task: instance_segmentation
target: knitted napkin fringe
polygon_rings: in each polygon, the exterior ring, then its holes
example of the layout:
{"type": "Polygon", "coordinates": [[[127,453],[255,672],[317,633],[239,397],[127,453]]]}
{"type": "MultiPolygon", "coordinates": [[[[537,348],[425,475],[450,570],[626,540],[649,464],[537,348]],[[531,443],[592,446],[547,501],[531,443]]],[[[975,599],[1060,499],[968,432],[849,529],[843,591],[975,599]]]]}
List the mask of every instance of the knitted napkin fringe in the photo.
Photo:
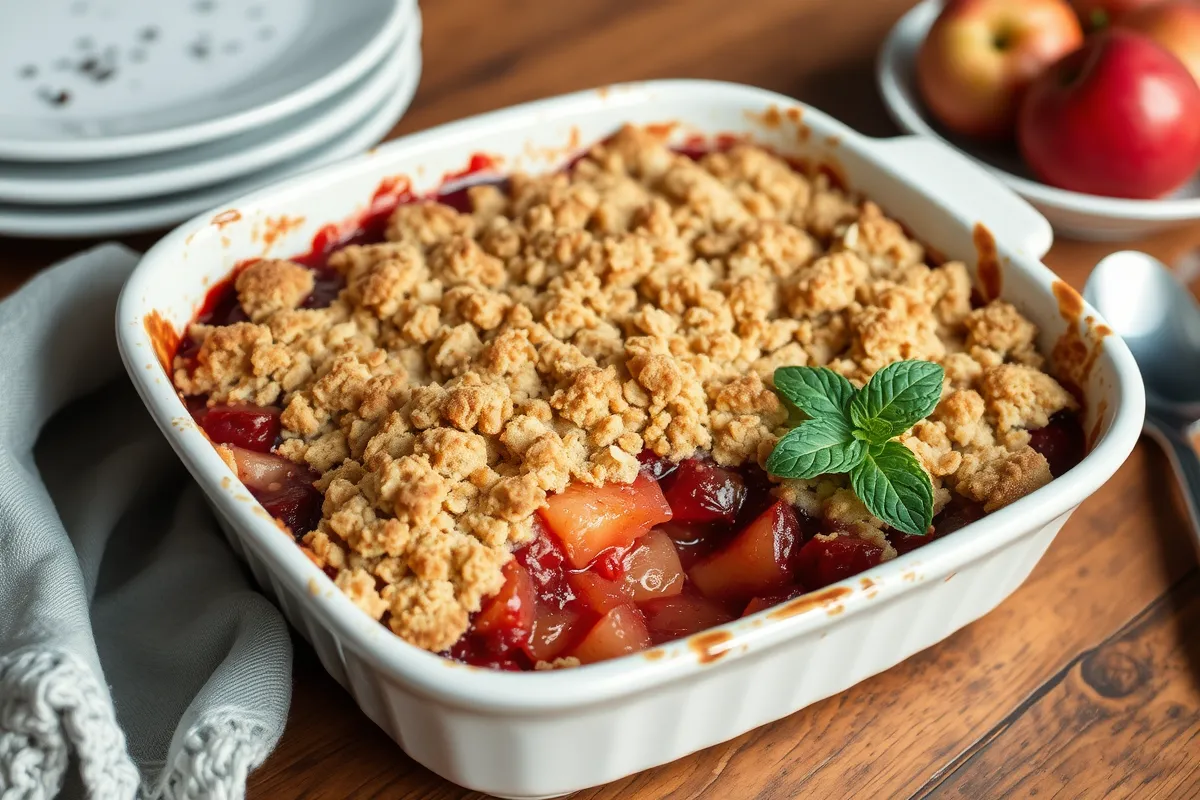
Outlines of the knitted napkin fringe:
{"type": "Polygon", "coordinates": [[[246,721],[245,709],[228,712],[209,712],[188,730],[171,762],[169,770],[159,782],[160,789],[150,796],[166,800],[238,800],[243,798],[249,772],[260,765],[270,753],[275,737],[266,725],[246,721]]]}
{"type": "Polygon", "coordinates": [[[26,647],[0,659],[0,768],[0,800],[37,800],[54,797],[60,790],[73,750],[83,779],[94,797],[116,800],[136,797],[140,781],[138,771],[126,753],[124,735],[118,726],[106,687],[102,686],[92,668],[68,651],[26,647]]]}

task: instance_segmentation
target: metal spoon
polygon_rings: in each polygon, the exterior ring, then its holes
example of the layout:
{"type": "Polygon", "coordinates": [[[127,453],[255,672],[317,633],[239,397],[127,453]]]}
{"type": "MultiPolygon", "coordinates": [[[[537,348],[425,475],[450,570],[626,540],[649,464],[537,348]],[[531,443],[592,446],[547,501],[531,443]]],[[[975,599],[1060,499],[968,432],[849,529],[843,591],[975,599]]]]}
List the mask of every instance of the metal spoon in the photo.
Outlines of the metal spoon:
{"type": "Polygon", "coordinates": [[[1099,311],[1111,328],[1123,338],[1136,359],[1145,383],[1147,410],[1144,430],[1164,448],[1182,487],[1194,533],[1200,545],[1200,385],[1200,307],[1190,292],[1162,262],[1139,251],[1120,251],[1101,260],[1092,273],[1085,288],[1085,298],[1099,311]]]}

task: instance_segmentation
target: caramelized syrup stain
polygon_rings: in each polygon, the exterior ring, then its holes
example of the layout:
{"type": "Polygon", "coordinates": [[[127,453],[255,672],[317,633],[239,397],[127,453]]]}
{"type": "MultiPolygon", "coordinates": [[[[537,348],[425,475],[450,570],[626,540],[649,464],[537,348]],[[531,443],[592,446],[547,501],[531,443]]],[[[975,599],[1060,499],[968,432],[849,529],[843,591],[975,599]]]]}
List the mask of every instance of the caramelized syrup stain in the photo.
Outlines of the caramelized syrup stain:
{"type": "Polygon", "coordinates": [[[227,225],[232,224],[241,220],[242,216],[237,209],[229,209],[214,216],[209,223],[219,228],[223,228],[227,225]]]}
{"type": "Polygon", "coordinates": [[[655,123],[644,126],[644,130],[650,135],[664,139],[669,138],[674,131],[679,127],[680,123],[676,121],[655,123]]]}
{"type": "Polygon", "coordinates": [[[480,152],[471,155],[466,165],[461,169],[445,173],[441,181],[442,185],[456,183],[480,174],[499,172],[503,160],[501,156],[480,152]]]}
{"type": "Polygon", "coordinates": [[[143,324],[152,344],[159,363],[167,374],[171,375],[171,366],[174,355],[179,345],[180,337],[171,324],[164,319],[158,312],[153,310],[144,317],[143,324]]]}
{"type": "Polygon", "coordinates": [[[746,112],[747,118],[756,123],[769,130],[773,130],[779,128],[783,124],[784,116],[778,106],[771,105],[761,114],[749,111],[746,112]]]}
{"type": "Polygon", "coordinates": [[[276,243],[304,224],[305,219],[302,215],[293,217],[284,214],[277,217],[266,217],[263,223],[263,227],[260,236],[264,249],[264,254],[272,249],[276,243]]]}
{"type": "Polygon", "coordinates": [[[976,223],[973,229],[972,236],[977,255],[977,272],[979,287],[985,303],[999,298],[1002,290],[1002,273],[994,236],[982,223],[976,223]]]}
{"type": "MultiPolygon", "coordinates": [[[[745,112],[747,118],[767,130],[776,130],[782,127],[785,120],[791,123],[796,130],[796,139],[802,143],[807,143],[811,137],[812,131],[803,121],[803,109],[795,106],[790,106],[781,110],[778,106],[772,105],[761,113],[749,111],[745,112]]],[[[836,137],[827,137],[826,144],[833,145],[837,144],[836,137]]]]}
{"type": "Polygon", "coordinates": [[[705,664],[714,662],[727,654],[731,650],[727,643],[734,637],[729,631],[715,630],[694,635],[688,641],[688,646],[698,654],[700,663],[705,664]]]}
{"type": "Polygon", "coordinates": [[[805,595],[784,604],[772,610],[767,615],[769,619],[783,619],[798,615],[817,607],[834,605],[842,598],[852,593],[853,590],[846,587],[834,587],[805,595]]]}
{"type": "Polygon", "coordinates": [[[1086,411],[1086,398],[1081,390],[1088,382],[1093,368],[1103,349],[1103,339],[1113,332],[1107,325],[1098,324],[1092,315],[1084,316],[1084,300],[1076,290],[1061,280],[1052,283],[1052,292],[1055,297],[1060,315],[1066,324],[1066,329],[1055,344],[1051,352],[1051,357],[1060,383],[1077,398],[1082,410],[1086,411]]]}

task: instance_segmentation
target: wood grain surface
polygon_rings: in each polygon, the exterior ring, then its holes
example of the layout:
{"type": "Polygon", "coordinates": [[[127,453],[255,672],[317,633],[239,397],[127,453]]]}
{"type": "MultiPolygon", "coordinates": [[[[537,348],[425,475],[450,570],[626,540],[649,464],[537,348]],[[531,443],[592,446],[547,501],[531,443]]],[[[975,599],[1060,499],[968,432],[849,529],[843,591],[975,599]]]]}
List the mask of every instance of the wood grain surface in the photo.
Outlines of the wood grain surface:
{"type": "MultiPolygon", "coordinates": [[[[575,795],[590,800],[901,797],[1200,797],[1200,575],[1171,474],[1160,452],[1144,440],[1114,478],[1072,517],[1026,584],[995,611],[941,643],[876,677],[771,725],[665,766],[575,795]]],[[[393,135],[532,99],[619,81],[663,77],[717,78],[763,86],[814,104],[872,136],[894,134],[873,85],[874,58],[886,31],[912,3],[901,0],[710,0],[640,2],[603,0],[429,0],[423,5],[425,73],[413,107],[393,135]]],[[[296,637],[295,696],[287,729],[274,755],[250,778],[250,798],[479,798],[415,764],[355,707],[352,700],[321,668],[310,648],[296,637]]],[[[1200,245],[1200,225],[1144,241],[1109,244],[1059,242],[1046,262],[1079,289],[1095,261],[1116,249],[1135,247],[1180,264],[1200,245]]],[[[78,242],[0,240],[0,291],[9,292],[35,270],[79,248],[78,242]]],[[[154,235],[130,240],[144,248],[154,235]]]]}

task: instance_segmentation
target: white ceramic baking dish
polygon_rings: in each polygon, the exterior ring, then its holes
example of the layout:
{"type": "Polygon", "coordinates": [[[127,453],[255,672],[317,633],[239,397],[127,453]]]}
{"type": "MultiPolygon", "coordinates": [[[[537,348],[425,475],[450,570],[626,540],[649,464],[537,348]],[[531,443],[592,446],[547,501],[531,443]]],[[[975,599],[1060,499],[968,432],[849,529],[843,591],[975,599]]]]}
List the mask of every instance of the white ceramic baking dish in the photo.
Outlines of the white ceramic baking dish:
{"type": "Polygon", "coordinates": [[[117,332],[126,367],[148,408],[223,519],[233,545],[360,707],[416,760],[460,785],[506,797],[548,797],[606,782],[683,756],[777,719],[890,667],[988,612],[1023,582],[1072,510],[1109,478],[1129,453],[1141,429],[1144,390],[1125,344],[1103,332],[1091,312],[1038,261],[1052,242],[1050,227],[1040,215],[971,161],[921,137],[875,141],[783,96],[752,88],[714,82],[666,81],[608,87],[495,112],[400,139],[358,158],[287,181],[201,216],[168,235],[149,252],[126,286],[118,305],[117,332]],[[408,645],[354,607],[252,500],[189,418],[156,354],[156,343],[188,324],[209,288],[244,258],[305,252],[320,227],[364,212],[383,177],[403,176],[418,190],[431,190],[478,152],[490,153],[505,169],[547,170],[559,166],[578,148],[608,135],[623,123],[668,123],[676,139],[722,133],[745,135],[786,155],[824,161],[944,255],[977,265],[977,241],[994,233],[998,251],[983,257],[1002,278],[1002,294],[1040,325],[1047,353],[1066,334],[1091,366],[1082,380],[1094,448],[1081,464],[1051,485],[948,537],[814,595],[691,638],[606,663],[550,673],[512,674],[465,667],[408,645]]]}

